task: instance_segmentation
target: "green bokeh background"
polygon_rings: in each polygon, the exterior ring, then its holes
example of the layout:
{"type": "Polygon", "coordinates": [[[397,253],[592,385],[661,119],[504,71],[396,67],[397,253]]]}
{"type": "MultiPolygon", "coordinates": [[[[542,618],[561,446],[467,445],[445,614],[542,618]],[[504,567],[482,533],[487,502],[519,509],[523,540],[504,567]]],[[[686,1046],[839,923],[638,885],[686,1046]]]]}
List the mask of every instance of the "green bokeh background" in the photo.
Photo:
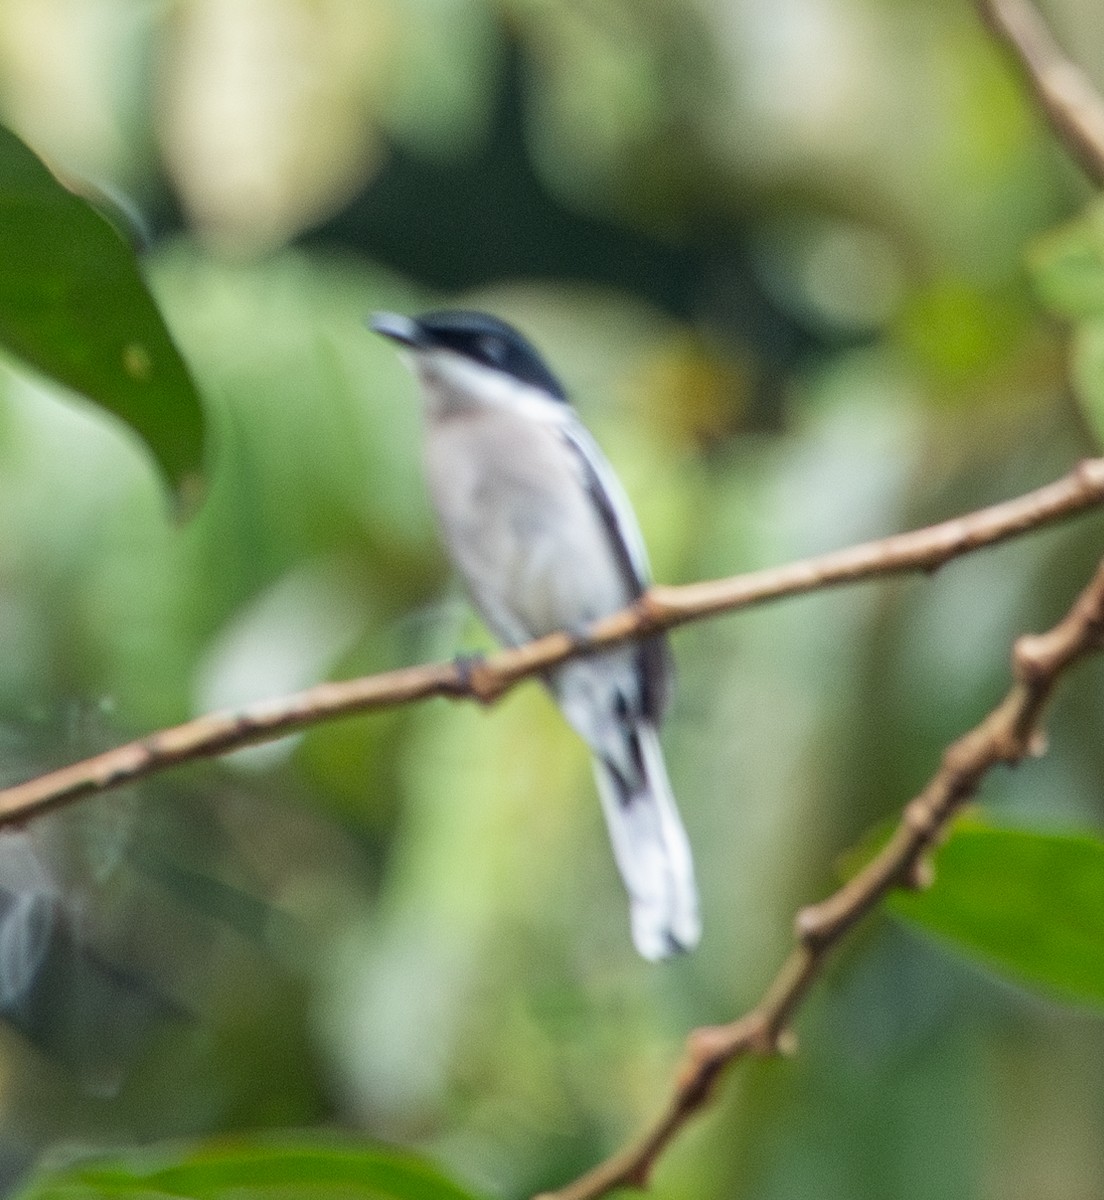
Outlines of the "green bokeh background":
{"type": "MultiPolygon", "coordinates": [[[[1025,266],[1087,197],[965,0],[175,0],[6,0],[0,8],[0,117],[142,244],[145,273],[206,400],[212,443],[206,504],[188,524],[175,523],[153,461],[129,429],[11,362],[0,373],[0,776],[11,782],[194,713],[488,645],[448,575],[421,486],[416,394],[391,348],[362,327],[365,312],[456,304],[491,308],[525,329],[553,362],[634,499],[659,580],[676,584],[763,566],[942,518],[1047,482],[1094,448],[1093,429],[1067,384],[1066,332],[1043,311],[1025,266]]],[[[958,562],[930,578],[866,585],[692,626],[674,636],[680,687],[663,741],[698,862],[706,935],[694,956],[656,968],[635,958],[584,752],[536,685],[489,711],[438,702],[340,723],[87,803],[18,835],[57,888],[60,946],[0,1033],[0,1167],[9,1183],[44,1150],[289,1126],[336,1126],[421,1150],[468,1188],[518,1198],[584,1170],[659,1110],[686,1031],[736,1014],[758,995],[787,948],[793,911],[833,885],[842,853],[920,788],[946,745],[1003,694],[1011,640],[1062,613],[1099,554],[1102,520],[1093,516],[958,562]]],[[[890,918],[858,931],[801,1016],[799,1057],[738,1068],[713,1109],[662,1160],[656,1193],[670,1198],[1097,1197],[1104,1191],[1104,1034],[1098,1018],[1018,989],[890,918]]],[[[1026,828],[1098,830],[1104,821],[1100,666],[1087,665],[1064,688],[1052,714],[1050,756],[986,782],[989,819],[1026,828]]],[[[1104,16],[1089,0],[1063,0],[1047,12],[1088,71],[1104,82],[1104,16]]],[[[1094,375],[1084,329],[1076,365],[1094,375]]]]}

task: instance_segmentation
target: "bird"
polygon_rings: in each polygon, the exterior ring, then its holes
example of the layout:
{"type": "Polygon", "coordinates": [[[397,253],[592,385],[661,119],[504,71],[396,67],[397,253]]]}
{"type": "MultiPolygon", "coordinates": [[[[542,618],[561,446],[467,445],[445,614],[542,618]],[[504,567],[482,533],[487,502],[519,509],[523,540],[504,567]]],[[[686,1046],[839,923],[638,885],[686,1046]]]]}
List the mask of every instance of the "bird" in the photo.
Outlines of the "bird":
{"type": "MultiPolygon", "coordinates": [[[[381,311],[368,319],[370,328],[394,342],[419,383],[422,397],[424,462],[429,494],[447,554],[489,630],[509,648],[557,631],[580,632],[641,596],[651,581],[643,538],[627,496],[602,451],[582,423],[562,386],[533,345],[516,329],[493,314],[458,309],[429,312],[416,317],[381,311]]],[[[699,904],[690,845],[673,797],[657,731],[670,700],[672,669],[666,638],[657,635],[568,662],[549,670],[543,679],[566,719],[590,749],[599,796],[617,867],[628,895],[633,944],[645,959],[655,961],[695,948],[700,938],[699,904]]]]}

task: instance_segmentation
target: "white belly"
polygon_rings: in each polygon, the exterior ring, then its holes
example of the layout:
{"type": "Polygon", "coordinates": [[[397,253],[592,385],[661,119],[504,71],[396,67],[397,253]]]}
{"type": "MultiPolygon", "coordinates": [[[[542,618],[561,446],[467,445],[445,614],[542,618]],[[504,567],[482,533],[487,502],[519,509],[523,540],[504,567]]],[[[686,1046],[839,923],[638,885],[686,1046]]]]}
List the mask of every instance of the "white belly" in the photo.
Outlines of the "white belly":
{"type": "Polygon", "coordinates": [[[578,461],[557,430],[499,413],[489,416],[468,412],[433,423],[426,442],[427,477],[446,545],[480,612],[494,633],[509,645],[560,629],[575,629],[627,604],[632,595],[602,521],[591,503],[578,461]]]}

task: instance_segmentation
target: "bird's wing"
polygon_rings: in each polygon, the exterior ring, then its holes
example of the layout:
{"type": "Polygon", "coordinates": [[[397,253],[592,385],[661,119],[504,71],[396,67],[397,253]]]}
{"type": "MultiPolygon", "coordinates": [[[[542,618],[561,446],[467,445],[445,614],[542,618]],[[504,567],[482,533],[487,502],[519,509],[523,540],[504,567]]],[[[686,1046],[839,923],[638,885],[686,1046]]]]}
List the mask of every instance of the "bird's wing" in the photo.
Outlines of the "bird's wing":
{"type": "MultiPolygon", "coordinates": [[[[576,420],[562,426],[563,438],[579,462],[585,485],[598,513],[631,598],[638,598],[651,582],[651,574],[646,549],[635,514],[619,480],[588,431],[576,420]]],[[[657,722],[666,708],[671,688],[671,661],[666,639],[660,635],[642,640],[638,646],[643,715],[657,722]]]]}
{"type": "Polygon", "coordinates": [[[564,425],[562,430],[565,441],[576,456],[581,468],[584,483],[598,513],[632,598],[638,597],[649,584],[651,576],[645,545],[633,510],[620,482],[589,432],[579,422],[564,425]]]}

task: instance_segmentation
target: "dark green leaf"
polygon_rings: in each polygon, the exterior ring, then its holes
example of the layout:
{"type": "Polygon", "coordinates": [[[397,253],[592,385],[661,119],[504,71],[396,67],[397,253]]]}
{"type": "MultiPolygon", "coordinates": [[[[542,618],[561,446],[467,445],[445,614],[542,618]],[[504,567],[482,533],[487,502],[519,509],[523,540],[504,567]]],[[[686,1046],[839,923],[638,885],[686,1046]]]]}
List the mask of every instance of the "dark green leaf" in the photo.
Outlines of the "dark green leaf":
{"type": "Polygon", "coordinates": [[[148,1150],[126,1157],[80,1164],[57,1170],[40,1172],[18,1196],[18,1200],[95,1200],[99,1197],[154,1196],[209,1200],[296,1200],[300,1197],[332,1200],[473,1200],[472,1194],[462,1190],[420,1159],[406,1153],[367,1147],[356,1147],[346,1142],[318,1137],[310,1139],[223,1141],[180,1149],[148,1150]]]}
{"type": "Polygon", "coordinates": [[[26,362],[111,411],[138,432],[148,444],[179,496],[195,494],[202,462],[204,430],[202,407],[192,380],[139,273],[134,254],[108,222],[87,203],[63,188],[31,151],[6,128],[0,131],[0,342],[26,362]]]}
{"type": "Polygon", "coordinates": [[[935,856],[935,885],[923,892],[895,892],[889,903],[894,914],[952,943],[973,957],[1019,981],[1035,985],[1058,997],[1104,1007],[1104,842],[1092,836],[1043,834],[971,824],[961,822],[935,856]]]}

